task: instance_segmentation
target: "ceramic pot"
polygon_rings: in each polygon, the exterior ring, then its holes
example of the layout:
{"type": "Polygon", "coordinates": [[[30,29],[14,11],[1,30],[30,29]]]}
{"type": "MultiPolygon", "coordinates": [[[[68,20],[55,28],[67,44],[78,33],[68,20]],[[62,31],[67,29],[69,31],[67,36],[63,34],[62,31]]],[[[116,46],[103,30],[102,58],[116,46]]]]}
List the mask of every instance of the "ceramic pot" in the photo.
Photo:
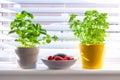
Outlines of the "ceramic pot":
{"type": "Polygon", "coordinates": [[[29,69],[36,68],[37,57],[39,52],[39,47],[29,48],[24,48],[18,47],[15,51],[18,57],[18,61],[17,59],[19,65],[20,65],[21,68],[25,69],[29,69]]]}

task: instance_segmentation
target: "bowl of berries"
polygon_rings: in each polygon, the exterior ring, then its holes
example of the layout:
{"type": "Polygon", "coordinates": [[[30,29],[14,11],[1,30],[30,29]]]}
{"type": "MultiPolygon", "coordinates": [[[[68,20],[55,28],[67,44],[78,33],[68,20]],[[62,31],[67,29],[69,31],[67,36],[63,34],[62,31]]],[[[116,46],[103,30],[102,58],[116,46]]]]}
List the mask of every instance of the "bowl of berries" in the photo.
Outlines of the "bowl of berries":
{"type": "Polygon", "coordinates": [[[74,57],[66,55],[62,53],[59,53],[52,56],[53,55],[51,55],[46,58],[42,58],[43,63],[50,69],[63,69],[70,68],[76,61],[76,59],[74,57]]]}

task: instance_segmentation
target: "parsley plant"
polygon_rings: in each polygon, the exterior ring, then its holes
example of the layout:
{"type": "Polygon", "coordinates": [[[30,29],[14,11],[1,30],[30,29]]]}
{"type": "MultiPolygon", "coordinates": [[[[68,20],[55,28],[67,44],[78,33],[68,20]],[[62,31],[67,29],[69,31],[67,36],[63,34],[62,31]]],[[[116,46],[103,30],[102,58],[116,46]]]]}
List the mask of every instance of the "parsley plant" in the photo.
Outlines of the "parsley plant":
{"type": "Polygon", "coordinates": [[[107,17],[107,13],[100,13],[96,10],[89,10],[85,12],[85,16],[83,20],[83,21],[78,20],[80,19],[76,19],[77,15],[76,14],[72,14],[70,17],[69,21],[70,25],[70,29],[73,31],[75,38],[78,38],[80,40],[81,44],[100,44],[104,43],[106,35],[106,31],[109,27],[109,23],[106,21],[107,17]]]}

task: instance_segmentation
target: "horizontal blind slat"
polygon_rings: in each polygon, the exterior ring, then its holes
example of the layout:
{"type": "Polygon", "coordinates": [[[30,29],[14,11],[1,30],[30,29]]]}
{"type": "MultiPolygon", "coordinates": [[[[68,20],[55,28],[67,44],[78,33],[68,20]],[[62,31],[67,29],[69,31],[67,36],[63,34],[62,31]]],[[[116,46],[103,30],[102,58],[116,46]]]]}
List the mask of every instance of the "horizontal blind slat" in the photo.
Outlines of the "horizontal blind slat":
{"type": "MultiPolygon", "coordinates": [[[[69,27],[70,26],[66,24],[68,23],[53,23],[55,24],[45,25],[41,25],[43,29],[46,29],[48,31],[64,31],[62,32],[67,31],[71,31],[69,27]]],[[[106,31],[120,31],[120,25],[109,25],[109,29],[106,31]]],[[[10,26],[9,28],[10,25],[3,25],[5,26],[1,25],[0,26],[0,31],[9,31],[10,30],[10,26]]]]}
{"type": "MultiPolygon", "coordinates": [[[[74,49],[79,48],[79,41],[61,41],[63,42],[59,41],[55,41],[57,42],[53,42],[49,44],[44,45],[40,45],[40,48],[45,49],[74,49]],[[65,45],[64,47],[62,46],[65,45]]],[[[120,49],[120,45],[119,47],[120,43],[114,42],[107,42],[105,43],[106,47],[106,48],[111,49],[120,49]],[[113,46],[115,47],[112,47],[113,46]]],[[[8,43],[10,44],[4,43],[0,43],[0,47],[6,49],[15,49],[16,47],[17,46],[12,44],[14,43],[8,43]]]]}
{"type": "MultiPolygon", "coordinates": [[[[59,31],[48,31],[48,35],[49,34],[53,36],[54,34],[58,36],[58,40],[61,41],[72,41],[70,40],[75,41],[78,40],[74,38],[74,36],[73,32],[69,31],[59,32],[61,31],[57,32],[59,31]]],[[[115,42],[113,41],[117,42],[120,41],[120,33],[108,33],[108,35],[106,39],[106,41],[112,41],[115,42]]],[[[8,35],[2,34],[0,34],[1,38],[0,36],[0,40],[8,40],[10,42],[9,40],[13,40],[17,38],[17,35],[14,34],[10,35],[6,34],[8,35]]],[[[39,41],[41,38],[42,37],[39,37],[39,41]]]]}
{"type": "Polygon", "coordinates": [[[16,13],[16,11],[8,9],[9,8],[4,9],[6,8],[0,8],[0,12],[9,13],[16,13]]]}
{"type": "MultiPolygon", "coordinates": [[[[41,25],[43,29],[46,29],[48,31],[71,31],[68,24],[67,26],[65,22],[65,24],[63,23],[53,23],[55,24],[45,25],[41,25]]],[[[109,29],[106,31],[120,31],[120,25],[109,25],[109,29]]],[[[9,25],[3,25],[5,26],[1,25],[0,26],[0,31],[9,31],[10,29],[9,25]]]]}
{"type": "MultiPolygon", "coordinates": [[[[105,0],[98,1],[100,0],[95,1],[97,0],[88,1],[90,0],[74,0],[76,1],[70,0],[58,0],[60,1],[56,0],[33,0],[35,1],[31,0],[32,1],[26,0],[9,0],[9,1],[17,3],[56,3],[54,4],[59,3],[107,3],[105,4],[112,3],[118,3],[120,1],[118,0],[114,0],[116,1],[111,0],[113,1],[106,0],[104,1],[105,0]]],[[[3,0],[0,2],[5,1],[3,0]]]]}
{"type": "Polygon", "coordinates": [[[92,9],[97,10],[100,12],[111,13],[118,13],[119,12],[117,8],[94,8],[96,7],[92,8],[82,8],[84,7],[78,8],[69,8],[65,7],[59,8],[60,7],[56,8],[58,7],[52,8],[47,8],[43,7],[37,8],[38,7],[34,8],[7,8],[10,9],[12,11],[21,12],[19,11],[25,10],[31,12],[42,12],[40,13],[45,12],[64,12],[68,13],[66,12],[71,13],[83,13],[88,10],[94,10],[92,9]]]}
{"type": "MultiPolygon", "coordinates": [[[[69,16],[39,16],[41,17],[37,16],[36,16],[34,20],[36,22],[68,22],[69,20],[69,16]]],[[[108,17],[107,22],[108,20],[109,24],[119,24],[120,23],[120,19],[117,17],[108,17]]],[[[14,20],[14,18],[10,16],[11,17],[0,17],[1,18],[0,21],[9,21],[10,22],[14,20]]],[[[76,17],[80,20],[83,20],[84,17],[76,17]]]]}

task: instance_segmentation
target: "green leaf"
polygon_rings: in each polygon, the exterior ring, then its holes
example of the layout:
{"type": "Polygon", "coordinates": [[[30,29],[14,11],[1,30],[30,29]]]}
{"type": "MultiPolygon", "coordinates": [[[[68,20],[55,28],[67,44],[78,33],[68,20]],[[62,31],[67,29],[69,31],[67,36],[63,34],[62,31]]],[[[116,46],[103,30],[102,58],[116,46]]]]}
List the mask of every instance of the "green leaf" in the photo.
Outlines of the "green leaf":
{"type": "Polygon", "coordinates": [[[58,40],[58,38],[55,34],[52,38],[54,41],[58,40]]]}
{"type": "Polygon", "coordinates": [[[70,17],[69,22],[71,22],[75,19],[77,15],[75,14],[71,14],[70,17]]]}
{"type": "Polygon", "coordinates": [[[11,32],[10,30],[8,34],[10,34],[16,32],[16,30],[11,30],[11,32]]]}
{"type": "Polygon", "coordinates": [[[28,19],[24,21],[26,22],[26,24],[32,23],[32,21],[28,19]]]}
{"type": "Polygon", "coordinates": [[[22,19],[21,16],[21,14],[17,13],[16,15],[16,19],[22,19]]]}
{"type": "Polygon", "coordinates": [[[50,43],[51,41],[51,39],[46,39],[46,43],[50,43]]]}
{"type": "Polygon", "coordinates": [[[15,23],[13,22],[10,23],[10,27],[12,30],[15,26],[15,23]]]}
{"type": "Polygon", "coordinates": [[[34,19],[34,16],[30,13],[28,13],[28,16],[32,19],[34,19]]]}

